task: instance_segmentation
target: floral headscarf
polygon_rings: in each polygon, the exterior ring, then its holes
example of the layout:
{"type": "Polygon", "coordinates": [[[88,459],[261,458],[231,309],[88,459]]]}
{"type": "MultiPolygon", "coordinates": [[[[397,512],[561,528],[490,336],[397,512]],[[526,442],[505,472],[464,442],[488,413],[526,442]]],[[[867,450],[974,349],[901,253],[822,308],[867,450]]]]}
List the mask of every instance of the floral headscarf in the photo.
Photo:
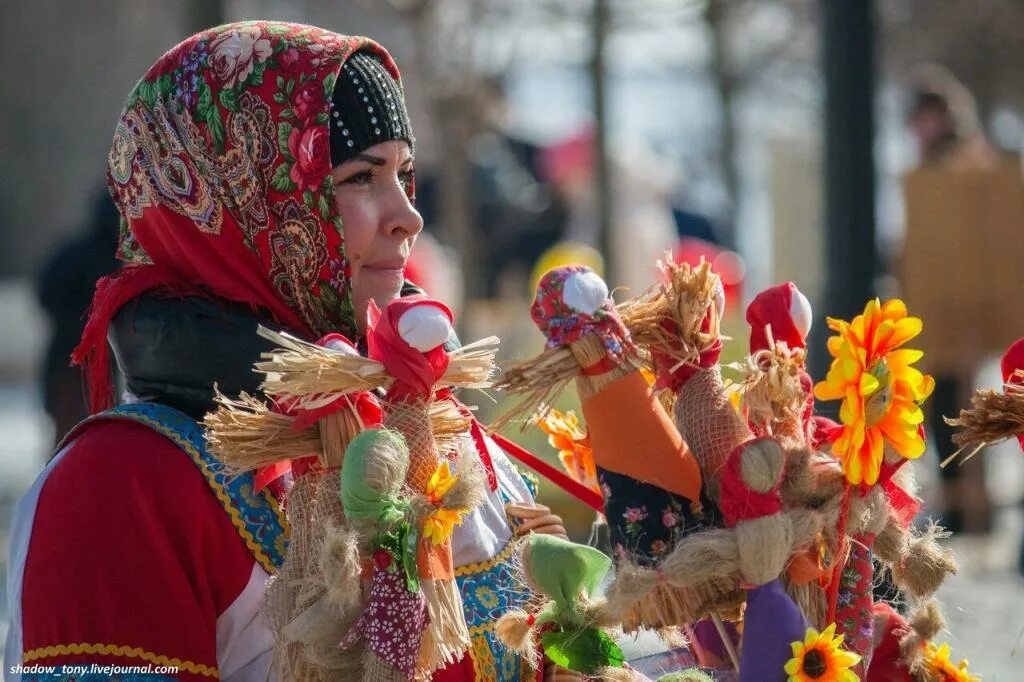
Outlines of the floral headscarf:
{"type": "Polygon", "coordinates": [[[108,183],[123,218],[118,255],[128,266],[99,283],[84,336],[72,359],[88,365],[93,412],[109,406],[111,399],[106,331],[110,320],[124,303],[150,289],[214,296],[264,309],[291,331],[312,338],[331,332],[353,333],[354,321],[342,227],[333,199],[328,116],[335,80],[345,60],[359,50],[374,53],[399,84],[399,71],[387,51],[368,38],[344,36],[300,24],[256,21],[224,25],[193,35],[166,53],[148,71],[132,91],[118,123],[109,157],[108,183]]]}

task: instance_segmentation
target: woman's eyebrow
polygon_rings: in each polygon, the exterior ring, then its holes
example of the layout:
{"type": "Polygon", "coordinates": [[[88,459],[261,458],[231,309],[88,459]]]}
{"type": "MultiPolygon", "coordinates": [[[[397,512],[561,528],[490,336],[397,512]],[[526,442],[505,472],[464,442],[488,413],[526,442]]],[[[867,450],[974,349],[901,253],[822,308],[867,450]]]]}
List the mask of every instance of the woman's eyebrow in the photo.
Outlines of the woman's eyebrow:
{"type": "Polygon", "coordinates": [[[386,165],[386,160],[380,157],[375,156],[363,153],[358,154],[354,158],[365,161],[375,166],[382,166],[386,165]]]}

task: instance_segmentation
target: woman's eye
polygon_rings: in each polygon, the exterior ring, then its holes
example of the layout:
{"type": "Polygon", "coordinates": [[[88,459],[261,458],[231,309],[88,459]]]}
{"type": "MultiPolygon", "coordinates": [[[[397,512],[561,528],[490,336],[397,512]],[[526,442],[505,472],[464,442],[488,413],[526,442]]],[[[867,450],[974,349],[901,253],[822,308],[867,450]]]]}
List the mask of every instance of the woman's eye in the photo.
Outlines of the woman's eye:
{"type": "Polygon", "coordinates": [[[360,185],[369,184],[373,179],[373,171],[368,169],[350,176],[337,184],[345,184],[360,185]]]}
{"type": "Polygon", "coordinates": [[[415,176],[414,170],[410,168],[406,170],[400,171],[398,175],[399,180],[403,187],[408,189],[412,184],[414,180],[415,176]]]}

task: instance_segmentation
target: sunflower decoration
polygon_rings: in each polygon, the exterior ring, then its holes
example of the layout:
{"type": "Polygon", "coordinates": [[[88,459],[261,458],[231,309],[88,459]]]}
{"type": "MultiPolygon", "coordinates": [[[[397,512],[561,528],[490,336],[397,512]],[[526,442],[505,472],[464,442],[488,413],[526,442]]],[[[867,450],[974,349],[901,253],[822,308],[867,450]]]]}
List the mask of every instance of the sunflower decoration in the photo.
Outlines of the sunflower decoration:
{"type": "Polygon", "coordinates": [[[968,670],[968,663],[966,659],[962,659],[955,665],[950,659],[950,648],[947,642],[938,647],[933,643],[929,642],[925,650],[924,659],[925,666],[936,682],[980,682],[981,678],[975,675],[971,675],[968,670]]]}
{"type": "Polygon", "coordinates": [[[428,502],[435,507],[423,520],[422,538],[431,540],[435,546],[442,544],[451,537],[455,526],[461,523],[463,515],[469,510],[447,508],[443,506],[444,498],[460,478],[456,475],[452,474],[448,462],[441,462],[430,477],[425,494],[428,502]]]}
{"type": "Polygon", "coordinates": [[[559,460],[566,471],[573,479],[594,491],[600,492],[594,458],[588,434],[581,429],[575,412],[571,410],[564,413],[552,408],[536,422],[548,436],[549,445],[558,450],[559,460]]]}
{"type": "Polygon", "coordinates": [[[845,636],[835,634],[836,625],[832,623],[821,633],[812,628],[808,628],[804,640],[791,643],[793,657],[785,664],[784,671],[788,675],[787,682],[859,682],[858,676],[850,669],[862,660],[860,655],[841,648],[845,636]]]}
{"type": "Polygon", "coordinates": [[[831,318],[827,320],[829,328],[838,334],[828,339],[828,350],[834,359],[826,379],[815,387],[815,396],[822,400],[842,400],[839,415],[843,428],[832,449],[841,460],[848,481],[853,485],[877,483],[885,453],[889,450],[904,459],[915,459],[925,451],[925,443],[922,430],[923,414],[920,405],[934,390],[934,379],[911,366],[923,356],[923,351],[902,348],[906,343],[920,334],[923,325],[919,318],[908,316],[905,304],[897,298],[882,304],[877,298],[867,303],[863,313],[849,322],[831,318]]]}

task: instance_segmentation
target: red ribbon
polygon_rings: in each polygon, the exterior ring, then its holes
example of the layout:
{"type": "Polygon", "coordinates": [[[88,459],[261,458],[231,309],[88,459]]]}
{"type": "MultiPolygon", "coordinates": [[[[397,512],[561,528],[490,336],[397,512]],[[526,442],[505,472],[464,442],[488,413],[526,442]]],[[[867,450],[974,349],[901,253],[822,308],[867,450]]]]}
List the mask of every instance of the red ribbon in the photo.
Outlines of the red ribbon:
{"type": "Polygon", "coordinates": [[[371,300],[368,310],[368,332],[367,337],[369,357],[383,364],[387,372],[395,381],[387,393],[390,400],[407,400],[411,398],[425,398],[431,396],[435,385],[447,369],[449,358],[442,345],[423,353],[412,347],[398,333],[398,323],[402,315],[412,307],[423,305],[431,305],[439,309],[453,322],[453,315],[447,306],[424,295],[413,295],[390,301],[382,313],[371,300]]]}
{"type": "Polygon", "coordinates": [[[485,441],[481,426],[477,420],[472,418],[470,430],[478,455],[484,467],[486,473],[489,489],[494,492],[499,488],[493,462],[485,441]]]}
{"type": "Polygon", "coordinates": [[[546,478],[557,486],[601,514],[604,512],[603,498],[600,494],[580,483],[555,467],[504,437],[492,431],[487,431],[492,439],[508,454],[546,478]]]}

